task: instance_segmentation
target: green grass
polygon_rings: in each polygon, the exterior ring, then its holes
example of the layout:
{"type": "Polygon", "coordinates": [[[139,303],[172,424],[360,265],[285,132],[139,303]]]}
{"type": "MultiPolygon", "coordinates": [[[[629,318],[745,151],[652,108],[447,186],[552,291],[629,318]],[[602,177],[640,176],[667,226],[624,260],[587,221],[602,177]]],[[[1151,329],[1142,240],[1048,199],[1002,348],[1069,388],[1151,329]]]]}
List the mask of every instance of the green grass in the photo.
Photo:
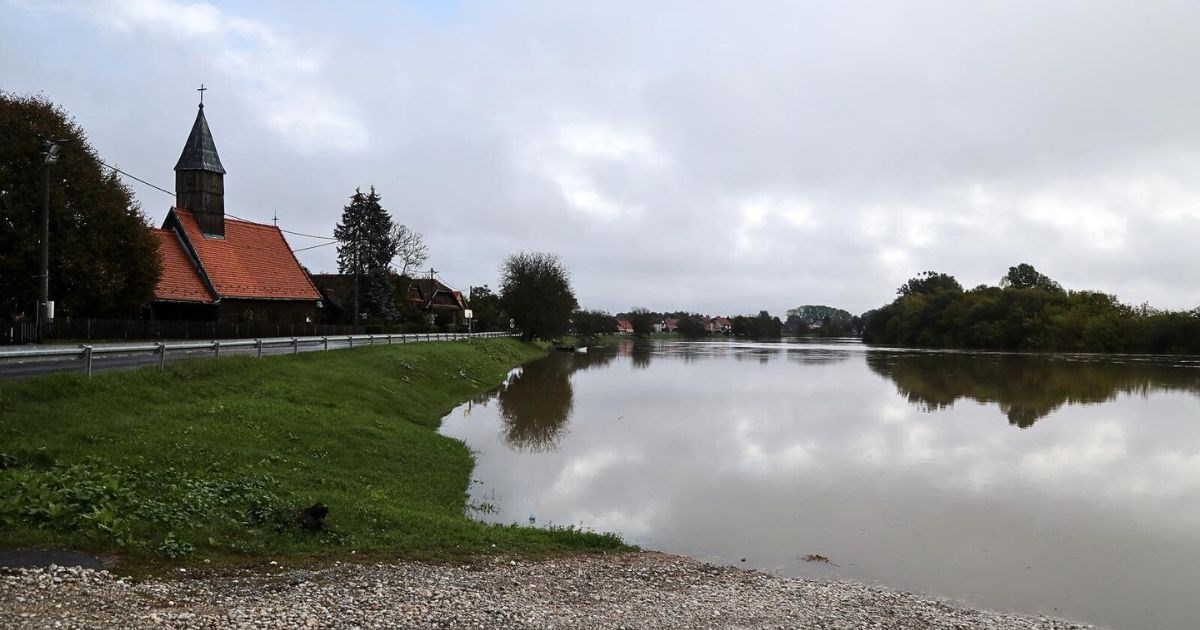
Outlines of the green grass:
{"type": "Polygon", "coordinates": [[[210,559],[219,562],[268,557],[372,556],[438,558],[480,553],[548,554],[625,548],[615,536],[576,531],[494,526],[477,523],[464,516],[473,461],[465,444],[435,433],[441,416],[455,405],[499,383],[508,369],[544,354],[545,348],[509,339],[384,346],[264,358],[235,357],[174,363],[161,373],[154,369],[100,374],[88,379],[75,375],[56,375],[0,384],[0,544],[60,546],[117,555],[132,565],[160,562],[165,558],[210,559]],[[326,532],[306,532],[294,524],[294,511],[317,502],[329,506],[326,532]]]}

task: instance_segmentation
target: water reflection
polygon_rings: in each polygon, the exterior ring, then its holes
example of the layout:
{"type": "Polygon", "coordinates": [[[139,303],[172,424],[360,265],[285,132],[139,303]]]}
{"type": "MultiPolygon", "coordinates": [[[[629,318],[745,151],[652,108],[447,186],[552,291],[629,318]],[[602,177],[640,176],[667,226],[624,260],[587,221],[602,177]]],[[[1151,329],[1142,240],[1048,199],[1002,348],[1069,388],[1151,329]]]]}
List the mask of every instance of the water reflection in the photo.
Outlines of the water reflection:
{"type": "Polygon", "coordinates": [[[788,359],[797,363],[808,365],[826,365],[850,360],[852,354],[848,351],[836,349],[805,349],[801,351],[790,350],[787,354],[788,359]]]}
{"type": "Polygon", "coordinates": [[[985,403],[995,403],[1011,424],[1025,429],[1066,404],[1083,405],[1110,402],[1120,394],[1135,394],[1146,396],[1155,391],[1200,392],[1200,368],[1182,368],[1176,362],[1149,360],[1114,360],[1046,355],[1032,355],[917,353],[868,353],[866,360],[871,370],[892,380],[901,394],[914,404],[928,411],[947,409],[962,397],[985,403]]]}
{"type": "Polygon", "coordinates": [[[645,369],[649,367],[653,350],[651,343],[638,340],[639,341],[626,342],[622,344],[622,349],[626,351],[631,360],[632,367],[635,369],[645,369]]]}
{"type": "Polygon", "coordinates": [[[614,359],[610,352],[597,351],[586,353],[555,353],[543,360],[530,363],[512,374],[505,385],[496,396],[502,421],[505,442],[512,448],[530,452],[545,452],[553,450],[562,436],[573,409],[573,391],[570,378],[575,371],[607,365],[614,359]]]}
{"type": "Polygon", "coordinates": [[[456,410],[443,421],[442,432],[464,440],[478,455],[470,499],[496,508],[477,517],[496,522],[571,525],[620,533],[635,545],[793,575],[848,578],[967,600],[980,606],[1068,616],[1122,628],[1200,628],[1200,601],[1193,592],[1200,581],[1200,390],[1197,364],[1039,356],[887,353],[852,344],[720,342],[624,344],[613,354],[559,355],[527,366],[491,404],[456,410]],[[997,418],[997,408],[1019,427],[1053,412],[1054,418],[1030,431],[1017,431],[997,418]],[[826,555],[838,566],[803,561],[806,554],[826,555]]]}

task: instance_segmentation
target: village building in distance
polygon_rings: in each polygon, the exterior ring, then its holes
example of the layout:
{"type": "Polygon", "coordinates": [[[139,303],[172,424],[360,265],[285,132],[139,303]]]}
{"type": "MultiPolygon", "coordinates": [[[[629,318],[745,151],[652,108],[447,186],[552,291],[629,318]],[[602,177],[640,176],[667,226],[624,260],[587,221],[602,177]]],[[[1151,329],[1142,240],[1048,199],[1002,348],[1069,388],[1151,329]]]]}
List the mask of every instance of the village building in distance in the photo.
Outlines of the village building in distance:
{"type": "MultiPolygon", "coordinates": [[[[730,318],[723,316],[712,317],[706,316],[698,317],[703,321],[705,332],[712,334],[731,334],[733,326],[730,318]]],[[[651,323],[651,331],[656,334],[677,332],[680,319],[676,318],[665,318],[651,323]]],[[[629,319],[616,319],[617,326],[616,330],[617,334],[634,334],[634,327],[629,319]]]]}
{"type": "MultiPolygon", "coordinates": [[[[402,296],[406,296],[408,303],[422,313],[430,326],[454,329],[463,325],[468,304],[461,291],[452,288],[435,278],[411,278],[393,273],[391,278],[395,293],[396,306],[401,307],[402,296]]],[[[350,274],[312,274],[311,278],[322,295],[325,307],[324,312],[328,323],[353,323],[354,276],[350,274]]]]}
{"type": "Polygon", "coordinates": [[[192,129],[176,166],[176,204],[169,211],[160,229],[153,230],[159,243],[162,272],[149,310],[154,319],[204,321],[260,321],[274,323],[316,323],[321,321],[322,296],[298,261],[279,227],[226,217],[223,181],[225,170],[218,155],[201,103],[192,129]]]}

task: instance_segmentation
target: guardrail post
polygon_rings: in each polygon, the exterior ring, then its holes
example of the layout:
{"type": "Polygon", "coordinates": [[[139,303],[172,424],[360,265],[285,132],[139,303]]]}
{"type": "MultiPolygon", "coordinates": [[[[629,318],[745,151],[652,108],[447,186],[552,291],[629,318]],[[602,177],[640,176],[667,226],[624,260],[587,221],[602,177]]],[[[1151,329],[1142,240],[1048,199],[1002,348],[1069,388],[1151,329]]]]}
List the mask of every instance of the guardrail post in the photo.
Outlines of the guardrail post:
{"type": "Polygon", "coordinates": [[[91,345],[81,345],[81,347],[85,364],[85,375],[90,378],[93,370],[92,352],[93,348],[91,345]]]}
{"type": "Polygon", "coordinates": [[[256,357],[261,358],[262,356],[262,351],[263,343],[261,339],[255,339],[256,357]]]}
{"type": "Polygon", "coordinates": [[[166,344],[163,342],[157,342],[158,347],[157,351],[159,355],[159,365],[160,371],[164,371],[165,369],[166,344]]]}
{"type": "Polygon", "coordinates": [[[298,338],[293,336],[291,341],[293,350],[293,354],[298,354],[298,338]]]}
{"type": "Polygon", "coordinates": [[[353,335],[348,335],[347,338],[350,350],[354,347],[354,342],[353,335]]]}
{"type": "Polygon", "coordinates": [[[214,352],[214,358],[219,358],[221,345],[219,341],[214,340],[212,343],[214,352]]]}
{"type": "Polygon", "coordinates": [[[387,341],[387,345],[391,345],[392,343],[392,335],[390,334],[389,333],[386,337],[387,341]]]}
{"type": "Polygon", "coordinates": [[[369,346],[370,345],[374,345],[375,341],[375,336],[373,335],[368,335],[369,346]]]}
{"type": "Polygon", "coordinates": [[[322,338],[324,349],[326,351],[328,351],[329,347],[329,340],[327,336],[326,336],[322,338]]]}

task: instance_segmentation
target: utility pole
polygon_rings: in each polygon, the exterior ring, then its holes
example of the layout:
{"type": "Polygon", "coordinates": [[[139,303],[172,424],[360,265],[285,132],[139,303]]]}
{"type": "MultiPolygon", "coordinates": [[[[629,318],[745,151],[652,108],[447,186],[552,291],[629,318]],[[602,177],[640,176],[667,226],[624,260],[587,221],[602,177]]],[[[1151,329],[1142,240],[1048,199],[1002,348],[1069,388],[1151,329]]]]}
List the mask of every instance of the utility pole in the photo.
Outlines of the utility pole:
{"type": "Polygon", "coordinates": [[[360,318],[359,311],[359,242],[359,228],[357,225],[354,230],[354,264],[354,290],[353,294],[354,298],[354,320],[353,325],[358,327],[360,318]]]}
{"type": "Polygon", "coordinates": [[[52,322],[54,317],[53,303],[49,301],[49,195],[50,173],[51,166],[57,164],[61,151],[60,143],[65,141],[45,140],[46,149],[42,175],[42,185],[43,189],[41,237],[39,298],[38,311],[39,337],[42,324],[52,322]]]}

